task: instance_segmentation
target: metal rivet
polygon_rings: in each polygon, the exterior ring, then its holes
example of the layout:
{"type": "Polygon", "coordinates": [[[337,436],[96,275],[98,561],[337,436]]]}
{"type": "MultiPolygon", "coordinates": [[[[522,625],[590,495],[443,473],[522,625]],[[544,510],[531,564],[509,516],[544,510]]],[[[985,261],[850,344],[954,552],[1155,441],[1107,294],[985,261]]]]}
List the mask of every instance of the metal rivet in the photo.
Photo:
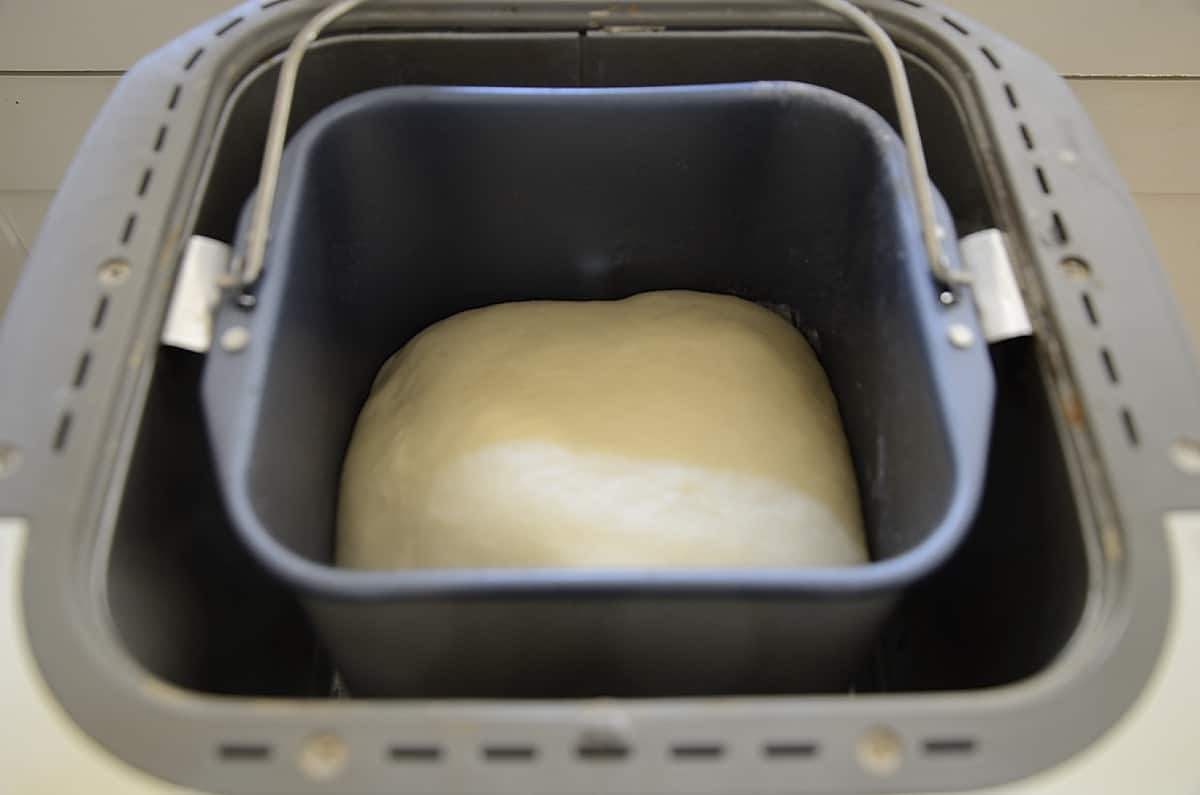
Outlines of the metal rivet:
{"type": "Polygon", "coordinates": [[[948,327],[947,331],[949,340],[954,347],[961,349],[965,349],[971,347],[974,343],[975,339],[975,335],[971,328],[962,324],[953,324],[948,327]]]}
{"type": "Polygon", "coordinates": [[[311,737],[305,742],[297,762],[304,775],[313,780],[329,780],[339,774],[345,766],[349,757],[349,749],[340,737],[332,733],[321,733],[311,737]]]}
{"type": "Polygon", "coordinates": [[[899,770],[903,760],[903,750],[900,738],[893,730],[885,727],[874,727],[863,733],[857,744],[857,757],[860,767],[868,773],[879,776],[888,776],[899,770]]]}
{"type": "Polygon", "coordinates": [[[113,259],[102,264],[98,271],[98,279],[103,286],[111,288],[123,284],[128,278],[131,272],[131,265],[127,260],[121,259],[113,259]]]}
{"type": "Polygon", "coordinates": [[[23,461],[23,457],[20,450],[16,447],[11,445],[4,444],[0,446],[0,480],[6,479],[14,474],[20,467],[23,461]]]}
{"type": "Polygon", "coordinates": [[[220,339],[220,343],[223,350],[229,353],[236,353],[242,351],[248,346],[250,339],[250,335],[248,329],[243,326],[234,326],[225,330],[222,334],[220,339]]]}
{"type": "Polygon", "coordinates": [[[1060,265],[1066,274],[1072,278],[1082,280],[1089,278],[1091,274],[1091,268],[1085,261],[1076,257],[1067,257],[1060,262],[1060,265]]]}
{"type": "Polygon", "coordinates": [[[253,309],[257,304],[256,296],[250,293],[241,293],[237,298],[237,304],[244,309],[253,309]]]}
{"type": "Polygon", "coordinates": [[[1193,439],[1179,439],[1172,444],[1170,450],[1170,457],[1175,466],[1182,472],[1189,475],[1200,475],[1200,441],[1193,439]]]}
{"type": "Polygon", "coordinates": [[[1058,152],[1058,159],[1065,165],[1071,166],[1077,163],[1079,159],[1078,154],[1072,149],[1064,148],[1058,152]]]}
{"type": "Polygon", "coordinates": [[[939,296],[939,300],[941,304],[948,306],[953,305],[956,300],[954,293],[948,290],[940,292],[939,296]]]}

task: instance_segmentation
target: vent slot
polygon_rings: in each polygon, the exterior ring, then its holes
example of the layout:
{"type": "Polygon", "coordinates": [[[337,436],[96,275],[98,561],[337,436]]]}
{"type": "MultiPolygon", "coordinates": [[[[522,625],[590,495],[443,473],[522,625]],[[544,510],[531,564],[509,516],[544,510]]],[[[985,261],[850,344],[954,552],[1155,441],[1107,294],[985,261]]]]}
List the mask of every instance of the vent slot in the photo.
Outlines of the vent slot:
{"type": "Polygon", "coordinates": [[[103,294],[98,300],[93,316],[92,326],[93,330],[97,330],[101,329],[106,319],[109,303],[109,297],[103,294]]]}
{"type": "Polygon", "coordinates": [[[1098,314],[1090,295],[1086,292],[1081,295],[1081,299],[1087,319],[1092,326],[1099,326],[1099,319],[1098,314]]]}
{"type": "Polygon", "coordinates": [[[1051,195],[1052,192],[1046,175],[1044,169],[1038,165],[1035,169],[1035,173],[1041,190],[1044,195],[1051,195]]]}
{"type": "Polygon", "coordinates": [[[120,240],[122,244],[128,244],[132,239],[136,226],[137,218],[137,214],[131,214],[126,220],[120,240]]]}
{"type": "Polygon", "coordinates": [[[529,745],[491,745],[483,747],[482,752],[485,760],[491,762],[531,762],[537,758],[537,749],[529,745]]]}
{"type": "Polygon", "coordinates": [[[243,21],[243,17],[236,17],[216,31],[216,36],[219,37],[223,36],[236,27],[243,21]]]}
{"type": "Polygon", "coordinates": [[[764,756],[771,760],[788,760],[813,759],[819,755],[819,745],[814,742],[772,742],[764,745],[763,750],[764,756]]]}
{"type": "Polygon", "coordinates": [[[1069,236],[1064,221],[1059,213],[1056,211],[1052,213],[1052,221],[1055,240],[1059,245],[1065,245],[1069,240],[1069,236]]]}
{"type": "Polygon", "coordinates": [[[72,382],[73,387],[77,389],[81,388],[86,382],[89,371],[91,360],[91,356],[90,352],[85,351],[81,356],[77,365],[75,375],[72,382]]]}
{"type": "Polygon", "coordinates": [[[947,16],[942,17],[943,22],[956,31],[964,36],[969,35],[969,31],[962,25],[955,20],[947,16]]]}
{"type": "Polygon", "coordinates": [[[619,761],[627,759],[631,753],[629,746],[617,743],[588,743],[579,745],[576,749],[576,756],[580,759],[586,761],[619,761]]]}
{"type": "Polygon", "coordinates": [[[436,746],[419,746],[397,745],[388,749],[388,756],[391,761],[399,763],[430,763],[442,761],[443,756],[443,748],[436,746]]]}
{"type": "Polygon", "coordinates": [[[54,435],[52,446],[55,452],[62,452],[66,447],[68,442],[73,419],[70,412],[64,412],[61,416],[54,435]]]}
{"type": "Polygon", "coordinates": [[[725,746],[719,743],[699,743],[695,744],[684,744],[673,746],[670,754],[677,760],[691,760],[696,761],[721,759],[725,753],[725,746]]]}
{"type": "Polygon", "coordinates": [[[1127,439],[1131,446],[1137,447],[1140,443],[1140,436],[1132,412],[1127,407],[1121,409],[1121,417],[1127,439]]]}
{"type": "Polygon", "coordinates": [[[1116,367],[1114,359],[1110,351],[1106,348],[1102,348],[1100,353],[1102,362],[1106,371],[1107,376],[1112,384],[1118,384],[1120,380],[1116,367]]]}
{"type": "Polygon", "coordinates": [[[1011,108],[1015,110],[1019,108],[1019,105],[1015,91],[1011,84],[1006,83],[1004,86],[1005,95],[1011,108]]]}
{"type": "Polygon", "coordinates": [[[1023,123],[1019,125],[1019,130],[1025,146],[1029,150],[1033,150],[1035,147],[1035,143],[1029,128],[1023,123]]]}
{"type": "Polygon", "coordinates": [[[959,737],[952,738],[933,738],[926,740],[923,744],[923,750],[927,756],[963,756],[973,754],[977,749],[977,743],[973,738],[959,737]]]}
{"type": "Polygon", "coordinates": [[[184,66],[185,71],[192,69],[202,56],[204,53],[204,48],[198,48],[191,56],[184,66]]]}
{"type": "Polygon", "coordinates": [[[262,762],[268,760],[271,755],[271,746],[264,744],[236,743],[228,743],[218,746],[218,755],[221,760],[229,762],[262,762]]]}

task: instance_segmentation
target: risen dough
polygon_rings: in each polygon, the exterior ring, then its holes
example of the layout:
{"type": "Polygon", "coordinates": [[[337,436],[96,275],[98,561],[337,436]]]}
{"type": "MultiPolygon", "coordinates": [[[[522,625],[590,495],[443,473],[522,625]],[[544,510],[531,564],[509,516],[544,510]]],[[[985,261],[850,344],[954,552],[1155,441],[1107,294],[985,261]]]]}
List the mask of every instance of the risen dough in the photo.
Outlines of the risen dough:
{"type": "Polygon", "coordinates": [[[612,302],[533,302],[498,305],[457,314],[424,330],[384,365],[357,423],[343,473],[337,556],[343,566],[376,569],[423,567],[765,566],[844,565],[867,560],[856,486],[836,404],[823,371],[803,337],[779,316],[750,302],[726,296],[670,290],[612,302]]]}

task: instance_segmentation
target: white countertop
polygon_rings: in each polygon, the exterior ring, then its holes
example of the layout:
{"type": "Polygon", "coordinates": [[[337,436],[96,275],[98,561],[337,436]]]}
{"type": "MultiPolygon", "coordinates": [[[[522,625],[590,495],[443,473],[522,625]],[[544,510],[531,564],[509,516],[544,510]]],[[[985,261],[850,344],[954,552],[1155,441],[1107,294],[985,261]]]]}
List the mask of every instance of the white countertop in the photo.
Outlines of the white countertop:
{"type": "MultiPolygon", "coordinates": [[[[1200,685],[1196,684],[1200,666],[1200,558],[1200,512],[1174,514],[1164,521],[1177,577],[1171,625],[1161,662],[1139,700],[1118,725],[1088,750],[1060,766],[1029,779],[985,792],[999,795],[1200,795],[1200,685]]],[[[72,723],[46,689],[26,643],[20,599],[21,560],[27,528],[23,521],[0,518],[0,708],[7,742],[0,742],[0,791],[17,795],[28,793],[89,793],[93,795],[159,795],[182,792],[177,786],[151,778],[108,754],[72,723]]],[[[329,791],[339,792],[334,779],[329,791]]]]}

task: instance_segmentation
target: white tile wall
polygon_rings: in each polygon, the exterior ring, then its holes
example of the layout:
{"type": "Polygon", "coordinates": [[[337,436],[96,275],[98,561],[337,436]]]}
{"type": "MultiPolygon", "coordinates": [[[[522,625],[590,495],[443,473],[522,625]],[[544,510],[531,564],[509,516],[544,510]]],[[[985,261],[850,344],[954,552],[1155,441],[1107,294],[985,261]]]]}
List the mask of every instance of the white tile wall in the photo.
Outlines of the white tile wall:
{"type": "Polygon", "coordinates": [[[941,0],[946,4],[1023,44],[1049,61],[1062,73],[1113,75],[1151,74],[1200,75],[1200,3],[1195,0],[941,0]]]}
{"type": "Polygon", "coordinates": [[[53,190],[37,190],[35,191],[0,191],[0,215],[4,216],[14,230],[21,246],[27,251],[31,248],[43,218],[54,195],[53,190]]]}
{"type": "Polygon", "coordinates": [[[176,36],[234,6],[234,0],[0,0],[0,71],[117,71],[126,69],[140,57],[176,36]]]}
{"type": "Polygon", "coordinates": [[[52,190],[56,189],[87,128],[119,78],[111,76],[0,75],[0,190],[52,190]]]}
{"type": "Polygon", "coordinates": [[[1136,193],[1200,193],[1200,158],[1196,155],[1200,140],[1200,80],[1105,80],[1070,80],[1072,88],[1084,104],[1132,191],[1136,193]]]}

